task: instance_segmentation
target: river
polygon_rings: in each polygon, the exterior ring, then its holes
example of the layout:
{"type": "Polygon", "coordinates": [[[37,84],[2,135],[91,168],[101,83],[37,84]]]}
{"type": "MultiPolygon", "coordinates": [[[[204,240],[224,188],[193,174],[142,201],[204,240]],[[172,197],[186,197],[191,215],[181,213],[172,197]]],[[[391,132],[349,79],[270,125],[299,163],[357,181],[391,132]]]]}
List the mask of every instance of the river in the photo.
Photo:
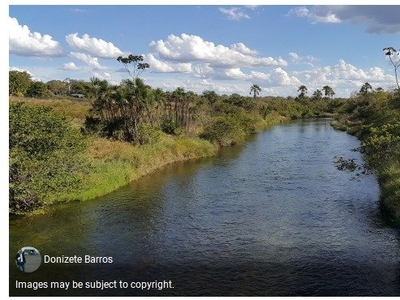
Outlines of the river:
{"type": "Polygon", "coordinates": [[[385,296],[400,295],[400,252],[398,231],[385,225],[378,214],[379,188],[375,177],[371,174],[352,181],[353,174],[337,170],[333,164],[334,156],[360,159],[359,153],[350,151],[359,145],[357,138],[331,128],[329,119],[303,120],[275,126],[254,136],[244,145],[223,149],[218,156],[194,162],[176,163],[101,198],[85,202],[75,202],[57,206],[49,214],[22,218],[10,218],[10,295],[138,295],[281,296],[385,296]],[[14,255],[23,246],[32,246],[39,250],[42,256],[69,256],[112,257],[113,263],[97,264],[57,264],[43,263],[35,273],[23,273],[15,267],[14,255]],[[15,288],[15,280],[26,282],[88,282],[103,281],[129,284],[130,287],[76,288],[15,288]],[[155,282],[151,288],[142,290],[134,282],[155,282]]]}

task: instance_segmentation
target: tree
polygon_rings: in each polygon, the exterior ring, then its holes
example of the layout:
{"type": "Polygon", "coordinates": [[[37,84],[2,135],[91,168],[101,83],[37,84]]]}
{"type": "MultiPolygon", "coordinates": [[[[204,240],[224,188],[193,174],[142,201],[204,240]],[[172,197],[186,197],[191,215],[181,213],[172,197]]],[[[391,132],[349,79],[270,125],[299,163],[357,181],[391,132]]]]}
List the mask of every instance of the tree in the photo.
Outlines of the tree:
{"type": "Polygon", "coordinates": [[[86,168],[80,155],[86,146],[86,142],[78,129],[72,127],[69,121],[60,114],[45,106],[29,106],[21,102],[10,104],[9,133],[9,209],[11,213],[17,213],[30,211],[54,200],[50,195],[58,196],[65,192],[71,191],[78,188],[82,178],[81,174],[86,168]]]}
{"type": "Polygon", "coordinates": [[[394,68],[396,84],[398,89],[399,94],[400,92],[400,88],[398,79],[398,75],[397,71],[400,66],[400,59],[399,52],[398,52],[392,47],[387,47],[382,50],[385,51],[385,54],[389,59],[394,68]]]}
{"type": "Polygon", "coordinates": [[[141,55],[132,55],[132,54],[127,57],[118,56],[117,60],[122,63],[129,74],[134,81],[145,69],[146,69],[150,67],[151,66],[147,63],[143,63],[144,57],[141,55]],[[128,66],[130,65],[134,67],[131,70],[128,66]]]}
{"type": "Polygon", "coordinates": [[[25,95],[26,92],[30,86],[32,82],[31,75],[29,74],[25,71],[22,71],[24,72],[12,70],[14,71],[9,71],[9,95],[25,95]]]}
{"type": "Polygon", "coordinates": [[[322,98],[322,94],[321,90],[317,89],[313,94],[313,100],[321,100],[322,98]]]}
{"type": "Polygon", "coordinates": [[[368,91],[372,90],[372,87],[367,81],[361,88],[359,92],[360,94],[365,95],[369,92],[368,91]]]}
{"type": "Polygon", "coordinates": [[[218,95],[215,91],[207,90],[203,92],[202,97],[208,100],[206,101],[212,106],[218,99],[218,95]]]}
{"type": "Polygon", "coordinates": [[[322,89],[324,92],[324,94],[326,98],[334,98],[332,97],[336,94],[335,93],[331,87],[327,85],[322,88],[322,89]]]}
{"type": "Polygon", "coordinates": [[[122,63],[132,79],[123,80],[119,86],[110,86],[107,81],[92,77],[88,86],[88,95],[93,99],[91,115],[86,118],[85,129],[89,132],[93,132],[100,128],[100,132],[107,137],[120,140],[142,144],[147,140],[143,135],[142,125],[146,121],[152,126],[153,122],[152,109],[152,105],[154,97],[150,86],[144,84],[143,80],[138,77],[145,69],[149,68],[149,64],[143,62],[144,58],[140,55],[130,55],[126,57],[119,56],[116,60],[122,63]]]}
{"type": "Polygon", "coordinates": [[[46,83],[47,87],[47,88],[53,95],[60,96],[67,96],[68,94],[68,87],[67,83],[59,80],[51,80],[46,83]]]}
{"type": "Polygon", "coordinates": [[[308,92],[306,91],[308,91],[306,86],[305,85],[301,85],[298,89],[297,91],[300,92],[299,97],[300,98],[304,98],[306,93],[308,92]]]}
{"type": "Polygon", "coordinates": [[[259,87],[257,84],[253,84],[250,89],[250,96],[252,93],[255,100],[256,98],[260,93],[261,91],[260,85],[259,87]]]}
{"type": "Polygon", "coordinates": [[[49,92],[46,84],[40,81],[34,81],[30,86],[26,92],[26,96],[31,97],[39,98],[43,98],[48,97],[50,93],[49,92]]]}

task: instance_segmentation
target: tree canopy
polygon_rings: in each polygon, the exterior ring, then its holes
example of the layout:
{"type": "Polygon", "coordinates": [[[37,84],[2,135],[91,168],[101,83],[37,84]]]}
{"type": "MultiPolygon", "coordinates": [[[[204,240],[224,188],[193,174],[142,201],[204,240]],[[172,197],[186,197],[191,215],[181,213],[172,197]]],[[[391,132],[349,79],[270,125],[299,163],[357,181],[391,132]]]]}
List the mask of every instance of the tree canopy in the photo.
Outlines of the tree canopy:
{"type": "Polygon", "coordinates": [[[84,170],[84,165],[80,159],[80,153],[85,149],[86,143],[79,130],[72,127],[67,119],[54,111],[49,107],[39,106],[28,106],[22,102],[10,103],[9,138],[9,155],[10,159],[9,178],[9,208],[12,213],[20,211],[30,211],[52,201],[49,195],[58,194],[78,187],[80,180],[79,173],[84,170]]]}

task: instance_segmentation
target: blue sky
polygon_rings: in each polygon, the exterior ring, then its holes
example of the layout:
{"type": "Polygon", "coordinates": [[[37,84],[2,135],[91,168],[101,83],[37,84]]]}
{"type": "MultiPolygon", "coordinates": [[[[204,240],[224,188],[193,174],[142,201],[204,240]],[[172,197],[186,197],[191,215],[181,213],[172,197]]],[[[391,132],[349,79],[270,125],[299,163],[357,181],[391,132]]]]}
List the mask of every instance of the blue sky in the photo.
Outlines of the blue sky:
{"type": "Polygon", "coordinates": [[[251,84],[257,84],[262,88],[261,95],[296,96],[299,85],[306,85],[309,95],[326,85],[331,86],[338,97],[348,97],[368,81],[374,88],[381,87],[387,89],[394,87],[395,81],[393,68],[385,57],[382,49],[387,46],[400,47],[400,5],[362,6],[304,5],[295,3],[290,5],[255,5],[249,6],[233,4],[211,5],[106,5],[23,5],[10,3],[7,27],[9,31],[9,70],[27,70],[33,79],[45,82],[55,79],[62,80],[69,78],[87,80],[94,76],[116,84],[129,77],[116,59],[119,55],[142,54],[151,67],[141,75],[147,84],[167,90],[173,90],[180,86],[200,94],[206,90],[213,90],[220,94],[237,93],[248,96],[251,84]]]}

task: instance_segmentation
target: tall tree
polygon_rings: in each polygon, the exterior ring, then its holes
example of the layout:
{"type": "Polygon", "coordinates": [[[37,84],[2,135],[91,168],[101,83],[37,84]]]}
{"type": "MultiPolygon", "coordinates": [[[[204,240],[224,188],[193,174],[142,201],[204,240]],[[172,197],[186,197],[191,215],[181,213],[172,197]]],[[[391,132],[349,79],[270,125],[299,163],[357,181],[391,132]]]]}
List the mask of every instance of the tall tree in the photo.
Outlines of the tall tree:
{"type": "Polygon", "coordinates": [[[250,96],[252,93],[255,100],[256,98],[259,94],[260,94],[261,90],[260,86],[256,84],[253,84],[250,89],[250,96]]]}
{"type": "Polygon", "coordinates": [[[305,85],[301,85],[298,89],[297,91],[300,92],[299,97],[300,98],[304,98],[306,93],[307,93],[308,90],[306,86],[305,85]]]}
{"type": "Polygon", "coordinates": [[[25,95],[25,94],[29,88],[32,83],[31,75],[25,71],[22,71],[24,72],[12,70],[14,71],[9,71],[9,95],[25,95]]]}
{"type": "Polygon", "coordinates": [[[218,98],[218,94],[215,91],[207,90],[203,92],[202,95],[203,98],[207,99],[207,101],[211,106],[216,102],[218,98]]]}
{"type": "Polygon", "coordinates": [[[398,75],[397,71],[400,66],[400,57],[399,52],[398,52],[392,47],[387,47],[382,50],[385,51],[385,55],[388,57],[394,68],[396,84],[398,89],[398,93],[400,93],[400,88],[398,79],[398,75]]]}
{"type": "Polygon", "coordinates": [[[321,100],[322,98],[322,94],[321,90],[317,89],[313,94],[313,100],[321,100]]]}
{"type": "Polygon", "coordinates": [[[58,80],[51,80],[46,83],[47,87],[47,88],[53,95],[60,96],[67,96],[68,94],[68,86],[66,82],[58,80]]]}
{"type": "Polygon", "coordinates": [[[336,94],[335,93],[331,87],[327,85],[322,88],[322,89],[324,92],[324,94],[326,98],[334,98],[332,97],[336,94]]]}

